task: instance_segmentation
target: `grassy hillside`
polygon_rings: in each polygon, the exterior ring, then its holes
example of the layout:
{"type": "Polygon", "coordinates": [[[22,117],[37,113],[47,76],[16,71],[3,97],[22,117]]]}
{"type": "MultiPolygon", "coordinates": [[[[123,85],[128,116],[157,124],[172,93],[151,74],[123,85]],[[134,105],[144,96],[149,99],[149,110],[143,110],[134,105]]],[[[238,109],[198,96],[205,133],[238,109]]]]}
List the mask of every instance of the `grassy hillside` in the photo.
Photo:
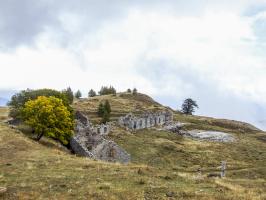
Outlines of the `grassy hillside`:
{"type": "MultiPolygon", "coordinates": [[[[17,130],[9,128],[6,124],[0,122],[0,186],[8,187],[7,193],[0,195],[0,199],[115,199],[193,199],[206,200],[217,199],[221,200],[254,199],[262,200],[266,198],[265,188],[266,184],[266,135],[251,125],[234,121],[194,116],[186,116],[175,112],[175,119],[187,123],[186,129],[222,130],[231,133],[237,138],[237,142],[231,143],[204,142],[186,138],[170,133],[153,129],[139,131],[135,133],[131,133],[119,127],[114,127],[112,133],[108,136],[115,141],[130,153],[132,157],[132,163],[128,165],[105,163],[75,156],[61,148],[49,139],[45,139],[38,143],[30,139],[17,130]],[[219,173],[220,162],[225,160],[228,164],[226,178],[220,179],[206,177],[211,173],[219,173]],[[200,167],[203,175],[199,177],[197,171],[200,167]]],[[[143,95],[133,96],[129,94],[121,94],[117,96],[103,96],[75,101],[74,108],[86,112],[88,116],[96,122],[97,118],[96,113],[99,102],[106,99],[110,101],[113,110],[112,120],[129,112],[140,113],[144,110],[164,110],[163,106],[153,101],[150,97],[143,95]]],[[[0,116],[6,116],[7,109],[0,109],[0,116]]]]}
{"type": "Polygon", "coordinates": [[[97,117],[97,113],[98,105],[106,100],[108,100],[110,103],[112,110],[111,116],[111,120],[116,120],[121,116],[125,115],[131,112],[137,115],[149,110],[150,111],[156,111],[165,110],[166,108],[160,104],[156,102],[151,98],[145,94],[141,94],[133,95],[129,93],[120,93],[116,95],[107,95],[99,96],[83,99],[76,100],[73,105],[76,111],[77,110],[81,111],[89,116],[90,119],[94,122],[98,122],[101,120],[97,117]]]}

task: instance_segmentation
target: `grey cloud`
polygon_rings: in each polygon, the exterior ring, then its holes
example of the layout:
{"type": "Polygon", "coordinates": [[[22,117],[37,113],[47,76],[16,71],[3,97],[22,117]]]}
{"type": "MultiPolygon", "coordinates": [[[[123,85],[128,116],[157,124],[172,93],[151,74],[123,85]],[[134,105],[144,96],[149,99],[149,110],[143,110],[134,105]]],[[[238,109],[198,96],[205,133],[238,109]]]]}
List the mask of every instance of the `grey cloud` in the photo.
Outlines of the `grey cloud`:
{"type": "Polygon", "coordinates": [[[41,0],[0,0],[0,51],[3,51],[14,48],[20,45],[30,45],[34,44],[36,37],[47,29],[53,30],[55,37],[59,43],[66,46],[70,43],[74,44],[82,41],[82,37],[87,35],[97,30],[103,22],[108,21],[112,22],[117,19],[122,19],[124,15],[126,15],[129,8],[144,9],[153,9],[153,8],[170,11],[171,9],[174,14],[196,14],[205,4],[194,0],[190,0],[185,2],[180,0],[176,1],[172,0],[165,1],[153,0],[155,1],[148,0],[144,1],[138,0],[133,1],[127,0],[115,0],[110,2],[109,0],[100,0],[96,1],[92,0],[41,0]],[[77,35],[73,35],[63,28],[59,16],[65,13],[79,15],[82,25],[78,31],[77,35]]]}
{"type": "Polygon", "coordinates": [[[23,44],[29,44],[33,43],[35,36],[44,31],[46,26],[51,26],[57,24],[56,15],[54,8],[44,1],[25,0],[21,1],[15,0],[8,0],[10,1],[0,0],[0,38],[1,44],[0,49],[10,49],[15,46],[23,44]]]}

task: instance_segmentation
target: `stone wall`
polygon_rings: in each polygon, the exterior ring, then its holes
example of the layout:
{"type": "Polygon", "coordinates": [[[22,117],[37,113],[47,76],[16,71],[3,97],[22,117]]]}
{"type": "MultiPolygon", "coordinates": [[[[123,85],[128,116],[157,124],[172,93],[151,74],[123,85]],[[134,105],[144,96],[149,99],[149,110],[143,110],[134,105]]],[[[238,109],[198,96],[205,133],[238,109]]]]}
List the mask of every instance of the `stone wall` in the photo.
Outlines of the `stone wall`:
{"type": "Polygon", "coordinates": [[[130,162],[131,156],[125,150],[120,147],[113,141],[103,138],[110,129],[105,125],[99,125],[100,130],[96,129],[92,126],[88,120],[86,121],[84,117],[82,117],[82,120],[77,119],[74,137],[71,138],[70,144],[73,151],[77,154],[83,156],[110,162],[115,162],[126,163],[130,162]],[[103,134],[100,133],[102,128],[103,134]],[[104,130],[105,127],[108,130],[104,130]]]}
{"type": "Polygon", "coordinates": [[[95,125],[91,124],[88,118],[83,114],[81,113],[83,112],[78,111],[75,113],[75,117],[77,121],[78,121],[85,126],[90,127],[92,132],[96,133],[97,134],[104,135],[108,135],[110,133],[111,129],[111,124],[107,123],[108,124],[103,124],[95,125]]]}
{"type": "Polygon", "coordinates": [[[108,135],[111,129],[111,125],[109,124],[100,124],[102,125],[98,125],[94,127],[93,128],[93,132],[94,132],[101,135],[108,135]]]}
{"type": "Polygon", "coordinates": [[[153,127],[156,126],[160,126],[164,125],[173,121],[173,116],[172,112],[168,111],[163,111],[165,112],[151,113],[147,113],[137,117],[130,113],[128,115],[119,118],[118,123],[121,126],[128,128],[132,130],[136,130],[153,127]]]}

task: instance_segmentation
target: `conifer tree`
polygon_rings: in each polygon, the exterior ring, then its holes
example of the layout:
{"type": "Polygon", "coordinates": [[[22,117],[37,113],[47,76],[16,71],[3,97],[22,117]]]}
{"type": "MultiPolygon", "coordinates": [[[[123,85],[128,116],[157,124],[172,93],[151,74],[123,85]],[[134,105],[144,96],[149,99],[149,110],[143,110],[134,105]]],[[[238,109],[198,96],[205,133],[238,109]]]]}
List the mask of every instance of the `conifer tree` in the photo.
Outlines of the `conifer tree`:
{"type": "Polygon", "coordinates": [[[96,96],[96,92],[92,89],[91,89],[88,94],[88,97],[92,97],[96,96]]]}
{"type": "Polygon", "coordinates": [[[78,99],[81,98],[82,94],[80,90],[79,90],[75,93],[75,97],[78,99]]]}

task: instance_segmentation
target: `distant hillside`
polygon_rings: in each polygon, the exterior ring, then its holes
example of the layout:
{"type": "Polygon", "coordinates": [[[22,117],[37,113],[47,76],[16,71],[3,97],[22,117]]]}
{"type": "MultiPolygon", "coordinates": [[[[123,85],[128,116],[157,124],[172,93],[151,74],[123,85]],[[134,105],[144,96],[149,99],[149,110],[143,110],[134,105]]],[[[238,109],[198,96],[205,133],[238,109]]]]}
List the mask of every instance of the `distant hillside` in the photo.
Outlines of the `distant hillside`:
{"type": "Polygon", "coordinates": [[[166,107],[157,102],[147,95],[139,93],[135,95],[128,93],[119,93],[116,95],[108,95],[98,96],[90,98],[85,98],[75,101],[73,105],[74,109],[82,112],[88,116],[92,122],[98,123],[101,119],[97,117],[97,109],[100,102],[107,100],[110,102],[112,110],[111,116],[111,120],[116,121],[118,117],[123,116],[130,112],[137,115],[145,112],[150,111],[154,112],[161,111],[168,109],[173,111],[175,120],[186,123],[185,129],[190,129],[216,130],[225,131],[231,131],[233,130],[237,132],[256,132],[260,130],[254,126],[248,123],[225,119],[218,119],[209,117],[199,116],[195,116],[185,115],[179,112],[175,111],[168,107],[166,107]]]}

